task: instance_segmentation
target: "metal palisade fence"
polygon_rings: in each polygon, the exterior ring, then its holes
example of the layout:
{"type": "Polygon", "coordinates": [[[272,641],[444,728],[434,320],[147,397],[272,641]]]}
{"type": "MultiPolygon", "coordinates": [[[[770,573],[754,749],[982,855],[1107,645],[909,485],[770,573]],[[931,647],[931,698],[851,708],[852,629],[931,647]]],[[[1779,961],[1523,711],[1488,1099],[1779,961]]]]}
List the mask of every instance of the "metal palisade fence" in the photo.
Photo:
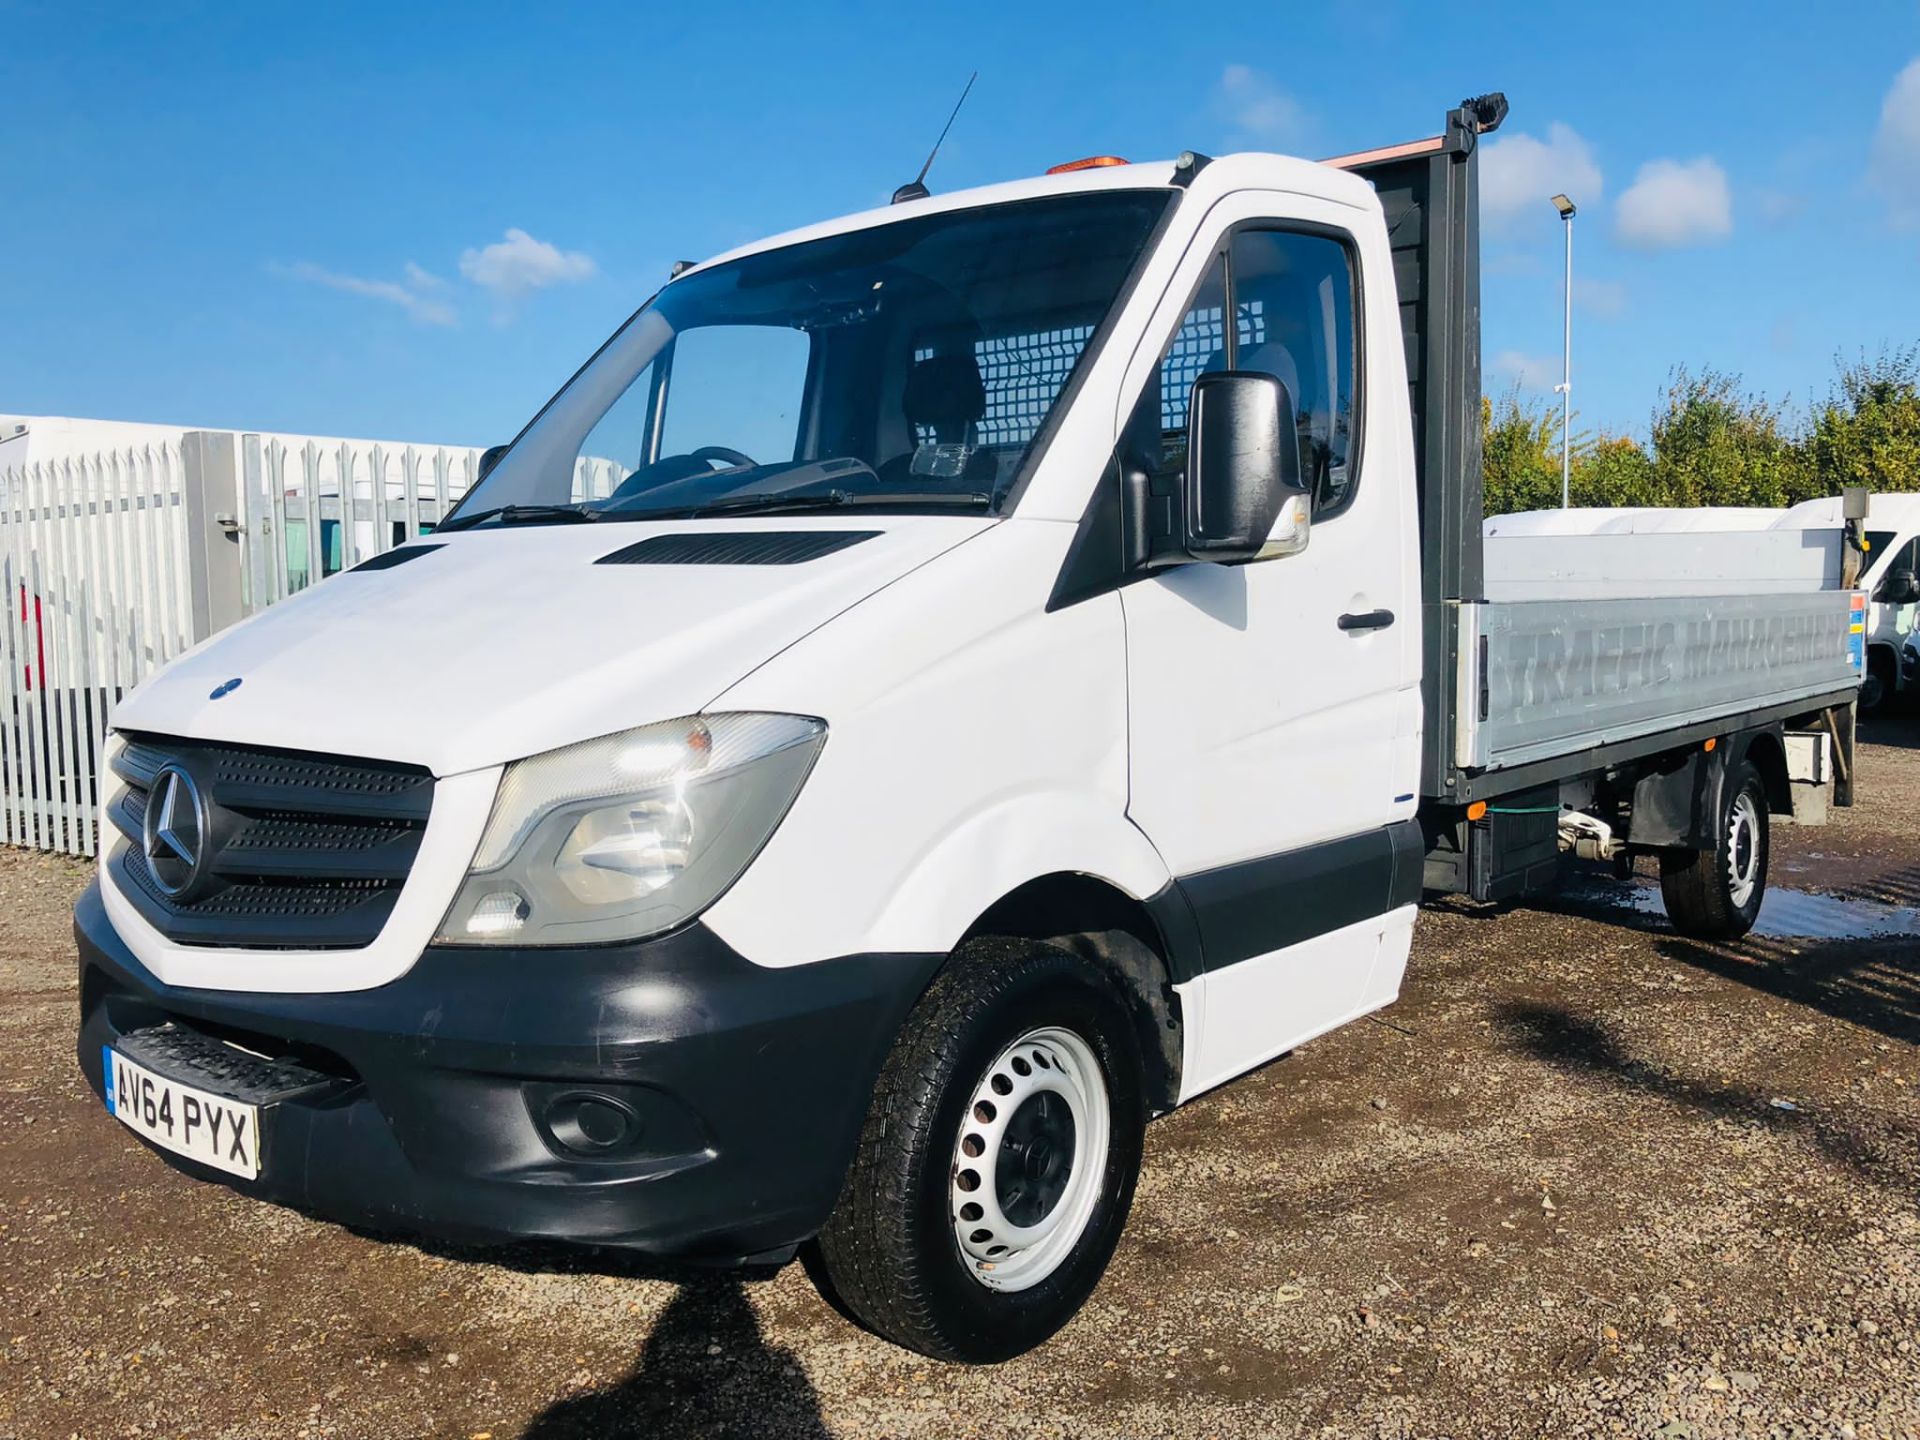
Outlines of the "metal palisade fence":
{"type": "Polygon", "coordinates": [[[174,441],[23,464],[0,472],[0,584],[6,596],[0,623],[0,842],[84,856],[96,853],[99,781],[103,740],[118,700],[181,651],[245,616],[431,529],[477,479],[478,450],[287,441],[284,436],[187,431],[174,441]]]}

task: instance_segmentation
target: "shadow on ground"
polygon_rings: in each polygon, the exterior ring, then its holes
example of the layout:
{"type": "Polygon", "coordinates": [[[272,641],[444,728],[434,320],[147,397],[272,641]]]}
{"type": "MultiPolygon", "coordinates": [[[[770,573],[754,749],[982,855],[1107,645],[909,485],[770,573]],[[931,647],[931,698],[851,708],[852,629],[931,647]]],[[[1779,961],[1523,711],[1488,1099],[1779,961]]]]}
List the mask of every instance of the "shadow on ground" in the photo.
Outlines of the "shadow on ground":
{"type": "Polygon", "coordinates": [[[533,1419],[523,1433],[523,1440],[737,1440],[821,1440],[831,1434],[823,1421],[818,1395],[792,1351],[766,1343],[742,1283],[733,1276],[712,1275],[685,1282],[657,1321],[632,1372],[611,1387],[558,1401],[533,1419]]]}
{"type": "Polygon", "coordinates": [[[1635,1054],[1600,1021],[1575,1015],[1564,1007],[1536,1002],[1513,1002],[1496,1010],[1496,1024],[1515,1048],[1557,1068],[1631,1092],[1652,1097],[1717,1118],[1747,1122],[1766,1129],[1796,1135],[1819,1150],[1824,1158],[1847,1169],[1864,1185],[1908,1199],[1920,1181],[1920,1165],[1914,1164],[1915,1136],[1903,1131],[1894,1149],[1837,1114],[1816,1114],[1804,1109],[1782,1109],[1768,1090],[1732,1084],[1711,1084],[1684,1076],[1655,1060],[1635,1054]]]}
{"type": "Polygon", "coordinates": [[[1920,1043],[1920,944],[1909,938],[1875,941],[1843,940],[1816,942],[1748,938],[1736,943],[1718,944],[1674,936],[1656,942],[1661,956],[1909,1043],[1920,1043]]]}
{"type": "Polygon", "coordinates": [[[1858,737],[1861,742],[1904,749],[1920,749],[1920,710],[1908,699],[1903,699],[1886,715],[1875,715],[1861,721],[1858,728],[1858,737]]]}
{"type": "Polygon", "coordinates": [[[1576,873],[1559,892],[1531,898],[1527,908],[1592,920],[1649,934],[1659,956],[1878,1032],[1891,1039],[1920,1045],[1920,938],[1911,934],[1913,912],[1920,911],[1920,866],[1908,866],[1816,894],[1779,888],[1770,892],[1756,931],[1737,941],[1703,941],[1678,934],[1660,907],[1657,890],[1643,883],[1628,885],[1595,881],[1576,873]]]}

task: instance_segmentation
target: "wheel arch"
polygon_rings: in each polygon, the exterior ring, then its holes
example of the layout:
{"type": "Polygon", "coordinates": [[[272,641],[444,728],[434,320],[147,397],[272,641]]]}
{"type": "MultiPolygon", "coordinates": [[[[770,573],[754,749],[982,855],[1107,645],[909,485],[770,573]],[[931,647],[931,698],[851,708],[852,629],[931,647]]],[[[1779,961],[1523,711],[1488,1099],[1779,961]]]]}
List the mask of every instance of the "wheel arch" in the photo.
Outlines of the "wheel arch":
{"type": "Polygon", "coordinates": [[[1863,711],[1885,710],[1902,691],[1906,682],[1902,656],[1902,645],[1896,641],[1884,639],[1870,639],[1867,644],[1860,704],[1863,711]]]}
{"type": "Polygon", "coordinates": [[[1746,733],[1738,750],[1732,759],[1750,761],[1759,773],[1766,796],[1769,811],[1775,814],[1792,815],[1792,791],[1784,744],[1779,726],[1773,725],[1746,733]]]}
{"type": "Polygon", "coordinates": [[[1170,938],[1152,906],[1103,879],[1079,872],[1058,872],[1030,879],[993,903],[969,926],[963,941],[983,936],[1013,936],[1055,944],[1113,973],[1131,1001],[1146,1069],[1146,1089],[1150,1107],[1156,1114],[1175,1108],[1181,1087],[1185,1019],[1175,982],[1178,941],[1170,938]]]}

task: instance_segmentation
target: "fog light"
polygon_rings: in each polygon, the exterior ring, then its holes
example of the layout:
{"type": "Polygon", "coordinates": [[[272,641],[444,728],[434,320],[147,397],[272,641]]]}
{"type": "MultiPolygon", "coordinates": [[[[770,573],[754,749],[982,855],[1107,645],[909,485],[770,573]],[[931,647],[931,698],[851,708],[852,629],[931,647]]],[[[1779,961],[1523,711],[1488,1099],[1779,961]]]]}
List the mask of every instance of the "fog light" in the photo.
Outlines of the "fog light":
{"type": "Polygon", "coordinates": [[[602,1158],[631,1146],[639,1139],[641,1128],[639,1117],[623,1100],[596,1092],[572,1091],[556,1096],[546,1104],[542,1118],[545,1128],[560,1146],[577,1154],[602,1158]]]}

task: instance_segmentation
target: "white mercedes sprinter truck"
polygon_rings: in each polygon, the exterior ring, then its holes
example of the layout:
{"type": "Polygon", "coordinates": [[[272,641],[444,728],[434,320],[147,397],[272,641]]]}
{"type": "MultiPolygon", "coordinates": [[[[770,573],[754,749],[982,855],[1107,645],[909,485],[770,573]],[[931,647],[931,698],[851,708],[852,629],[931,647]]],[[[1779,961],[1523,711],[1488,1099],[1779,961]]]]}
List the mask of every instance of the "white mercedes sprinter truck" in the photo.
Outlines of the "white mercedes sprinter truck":
{"type": "Polygon", "coordinates": [[[441,529],[273,606],[176,661],[117,710],[100,877],[78,905],[81,1066],[110,1111],[183,1171],[328,1218],[467,1241],[541,1236],[723,1263],[782,1260],[809,1242],[844,1307],[884,1335],[938,1357],[1006,1358],[1056,1331],[1094,1289],[1127,1219],[1148,1119],[1396,998],[1423,887],[1497,898],[1552,879],[1563,857],[1658,852],[1675,922],[1697,934],[1738,935],[1766,885],[1768,823],[1850,784],[1857,597],[1836,590],[1562,600],[1548,576],[1482,576],[1475,149],[1505,101],[1465,103],[1436,138],[1325,164],[1265,155],[1099,164],[835,220],[683,269],[526,426],[441,529]]]}

